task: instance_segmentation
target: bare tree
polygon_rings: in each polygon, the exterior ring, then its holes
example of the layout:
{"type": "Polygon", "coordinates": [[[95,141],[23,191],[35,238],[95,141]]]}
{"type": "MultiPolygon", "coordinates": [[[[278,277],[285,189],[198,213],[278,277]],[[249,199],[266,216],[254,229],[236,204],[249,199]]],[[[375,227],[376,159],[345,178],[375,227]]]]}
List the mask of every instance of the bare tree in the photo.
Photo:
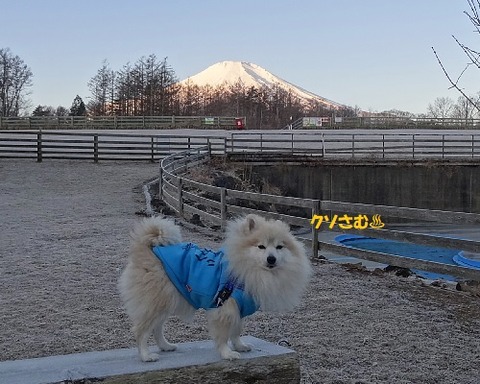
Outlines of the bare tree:
{"type": "Polygon", "coordinates": [[[91,101],[89,104],[90,111],[95,115],[104,115],[111,114],[113,109],[112,100],[114,91],[113,89],[115,73],[110,69],[108,61],[104,60],[102,63],[102,67],[98,70],[97,74],[88,82],[88,86],[92,94],[91,101]]]}
{"type": "Polygon", "coordinates": [[[116,102],[117,106],[117,114],[124,116],[128,116],[134,114],[135,108],[134,96],[133,83],[132,68],[129,62],[120,70],[116,72],[116,80],[117,98],[116,102]]]}
{"type": "Polygon", "coordinates": [[[438,118],[447,118],[451,117],[454,107],[454,103],[452,99],[448,97],[437,97],[433,103],[428,104],[427,112],[429,117],[438,118]]]}
{"type": "MultiPolygon", "coordinates": [[[[456,89],[463,97],[476,111],[480,112],[480,108],[475,100],[467,95],[465,90],[460,84],[461,79],[467,70],[472,67],[480,68],[480,53],[477,51],[463,44],[452,34],[453,38],[463,51],[467,57],[468,61],[465,67],[461,72],[456,79],[451,77],[433,46],[432,49],[442,70],[450,83],[452,88],[456,89]]],[[[467,0],[470,10],[471,11],[463,11],[473,25],[476,33],[480,34],[480,0],[467,0]]]]}
{"type": "Polygon", "coordinates": [[[30,69],[19,56],[13,54],[8,47],[7,49],[0,49],[0,116],[17,116],[28,107],[28,102],[27,98],[28,93],[28,89],[32,84],[32,79],[33,75],[30,69]]]}
{"type": "Polygon", "coordinates": [[[467,98],[463,96],[459,96],[456,103],[454,105],[452,110],[451,117],[464,120],[467,122],[472,119],[476,118],[478,115],[478,97],[470,96],[467,98]]]}

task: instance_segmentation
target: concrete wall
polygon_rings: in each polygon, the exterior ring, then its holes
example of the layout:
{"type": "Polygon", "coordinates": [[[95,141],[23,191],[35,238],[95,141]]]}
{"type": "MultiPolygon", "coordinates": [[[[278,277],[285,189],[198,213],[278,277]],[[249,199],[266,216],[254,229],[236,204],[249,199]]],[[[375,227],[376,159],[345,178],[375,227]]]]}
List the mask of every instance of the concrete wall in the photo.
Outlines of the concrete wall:
{"type": "Polygon", "coordinates": [[[253,166],[252,172],[265,179],[270,183],[281,188],[286,194],[292,196],[377,204],[460,211],[480,213],[480,167],[472,165],[462,165],[458,166],[446,165],[337,165],[269,165],[267,166],[253,166]]]}

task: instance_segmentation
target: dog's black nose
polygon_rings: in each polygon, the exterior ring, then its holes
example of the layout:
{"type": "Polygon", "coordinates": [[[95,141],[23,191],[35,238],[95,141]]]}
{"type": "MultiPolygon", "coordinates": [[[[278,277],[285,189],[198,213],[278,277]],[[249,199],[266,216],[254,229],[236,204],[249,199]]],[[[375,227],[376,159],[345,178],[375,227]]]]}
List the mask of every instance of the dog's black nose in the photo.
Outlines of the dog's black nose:
{"type": "Polygon", "coordinates": [[[272,255],[269,255],[267,258],[267,263],[270,265],[274,265],[276,262],[276,257],[272,255]]]}

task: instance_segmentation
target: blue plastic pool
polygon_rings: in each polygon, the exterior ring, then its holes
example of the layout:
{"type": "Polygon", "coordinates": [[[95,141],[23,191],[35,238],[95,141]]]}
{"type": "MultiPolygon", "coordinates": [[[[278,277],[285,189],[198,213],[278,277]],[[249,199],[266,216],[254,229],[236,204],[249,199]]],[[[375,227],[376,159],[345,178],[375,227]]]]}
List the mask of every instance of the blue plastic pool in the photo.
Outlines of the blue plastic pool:
{"type": "MultiPolygon", "coordinates": [[[[473,268],[480,268],[480,262],[477,267],[474,263],[478,263],[463,256],[462,252],[458,250],[420,245],[410,243],[380,239],[362,236],[352,235],[338,235],[335,240],[345,246],[359,249],[376,251],[396,255],[453,265],[461,265],[473,268]]],[[[416,274],[429,279],[441,279],[457,281],[457,278],[449,275],[440,274],[413,269],[416,274]]]]}

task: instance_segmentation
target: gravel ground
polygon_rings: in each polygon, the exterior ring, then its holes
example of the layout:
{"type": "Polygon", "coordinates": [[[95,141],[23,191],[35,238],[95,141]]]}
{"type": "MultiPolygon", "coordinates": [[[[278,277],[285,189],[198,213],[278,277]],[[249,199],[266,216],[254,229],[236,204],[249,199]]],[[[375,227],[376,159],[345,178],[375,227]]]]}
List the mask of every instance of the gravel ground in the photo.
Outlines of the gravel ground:
{"type": "MultiPolygon", "coordinates": [[[[134,346],[127,319],[121,307],[116,289],[116,281],[126,261],[129,230],[144,206],[141,184],[156,176],[157,165],[145,163],[94,163],[66,161],[48,161],[41,163],[18,160],[0,160],[0,360],[17,359],[134,346]]],[[[401,278],[388,274],[363,272],[319,261],[314,264],[315,274],[302,305],[293,313],[282,315],[259,313],[247,319],[245,333],[290,347],[298,352],[301,360],[303,383],[480,383],[480,299],[466,293],[427,285],[418,280],[401,278]]],[[[194,323],[186,325],[176,320],[170,321],[167,332],[173,342],[208,338],[204,314],[200,311],[194,323]]],[[[184,237],[205,246],[219,248],[221,234],[184,226],[184,237]]]]}

